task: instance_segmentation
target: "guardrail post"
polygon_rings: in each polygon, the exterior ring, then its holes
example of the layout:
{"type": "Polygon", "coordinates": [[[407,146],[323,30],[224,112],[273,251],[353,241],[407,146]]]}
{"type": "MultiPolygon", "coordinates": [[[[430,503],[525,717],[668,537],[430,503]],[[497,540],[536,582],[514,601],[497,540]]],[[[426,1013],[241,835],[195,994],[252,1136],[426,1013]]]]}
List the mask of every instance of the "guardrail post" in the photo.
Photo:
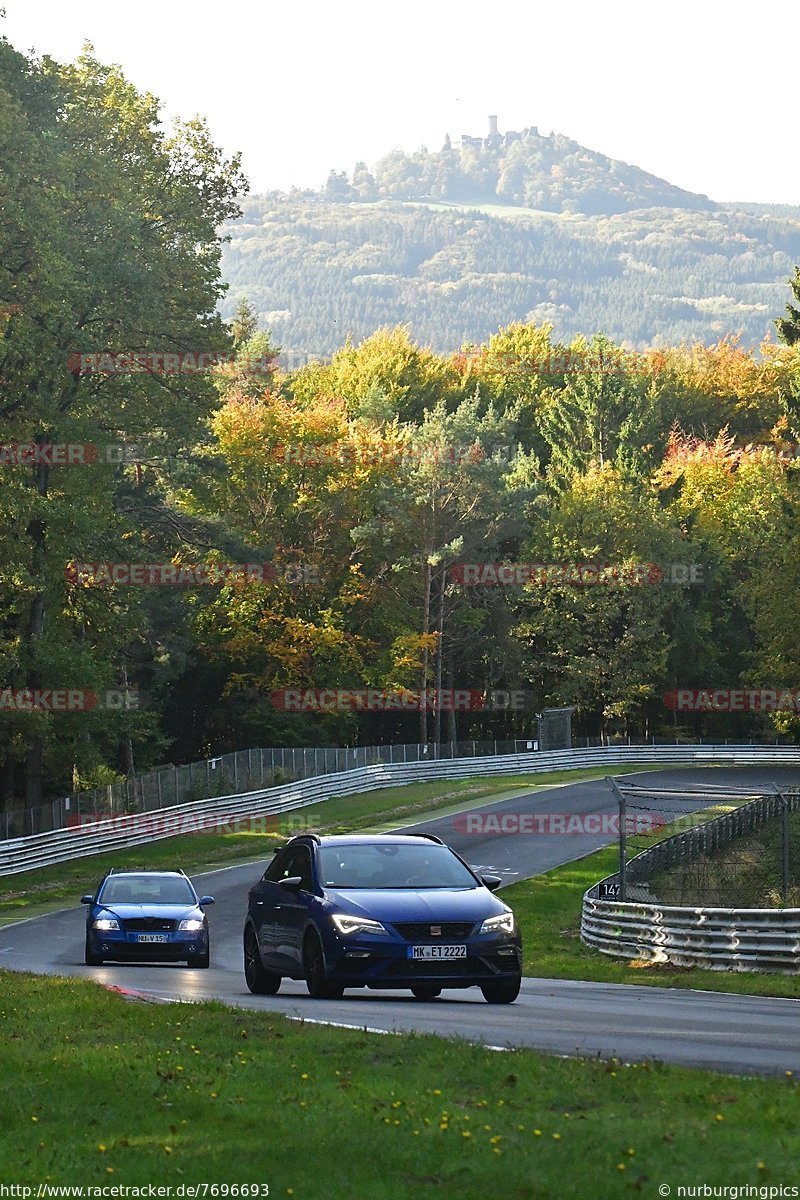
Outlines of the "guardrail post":
{"type": "Polygon", "coordinates": [[[619,898],[621,902],[625,902],[627,897],[627,859],[626,802],[624,796],[613,777],[606,777],[606,781],[611,788],[618,801],[619,821],[619,898]]]}
{"type": "Polygon", "coordinates": [[[777,784],[773,783],[773,788],[778,796],[782,806],[781,818],[782,822],[782,898],[785,906],[787,904],[790,885],[790,837],[789,814],[789,800],[779,789],[777,784]]]}

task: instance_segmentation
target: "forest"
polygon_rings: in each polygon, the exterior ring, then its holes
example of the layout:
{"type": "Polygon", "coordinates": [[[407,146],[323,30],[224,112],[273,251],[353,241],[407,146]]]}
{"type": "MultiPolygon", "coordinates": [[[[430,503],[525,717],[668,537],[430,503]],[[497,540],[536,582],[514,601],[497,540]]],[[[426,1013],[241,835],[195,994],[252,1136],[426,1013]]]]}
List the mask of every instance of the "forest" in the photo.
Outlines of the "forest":
{"type": "Polygon", "coordinates": [[[230,241],[223,249],[223,277],[231,288],[220,310],[229,320],[239,300],[249,299],[281,345],[283,364],[295,367],[317,357],[329,357],[348,335],[358,342],[382,325],[407,324],[415,340],[443,354],[457,350],[465,343],[483,343],[498,327],[519,322],[551,325],[560,340],[599,331],[632,350],[688,342],[712,343],[732,333],[753,351],[774,336],[773,318],[785,302],[787,280],[800,256],[800,212],[749,211],[745,206],[704,211],[651,207],[611,216],[545,213],[486,204],[415,201],[335,202],[277,194],[244,200],[242,217],[224,226],[230,241]]]}
{"type": "Polygon", "coordinates": [[[225,225],[222,277],[231,286],[220,310],[229,319],[241,298],[249,299],[282,346],[282,362],[289,367],[332,354],[348,335],[358,342],[382,325],[407,324],[415,340],[443,354],[487,339],[501,326],[519,322],[551,325],[561,341],[598,331],[632,349],[717,340],[735,334],[752,350],[774,334],[773,317],[783,306],[787,280],[800,256],[800,208],[742,203],[721,205],[557,135],[530,130],[446,142],[441,151],[391,152],[369,170],[363,161],[350,173],[332,170],[324,187],[247,198],[241,216],[225,225]]]}
{"type": "MultiPolygon", "coordinates": [[[[426,236],[430,312],[455,344],[440,349],[397,313],[376,284],[363,284],[363,325],[352,327],[343,272],[338,342],[325,354],[322,309],[336,276],[305,199],[248,201],[239,160],[223,156],[200,120],[164,132],[156,103],[87,51],[71,66],[31,60],[0,40],[0,489],[0,787],[5,804],[31,803],[145,770],[251,746],[346,745],[528,735],[542,706],[574,705],[578,732],[641,736],[797,736],[798,712],[764,698],[790,692],[799,681],[800,457],[800,249],[790,218],[735,213],[719,235],[744,243],[764,221],[780,256],[758,294],[776,338],[754,351],[727,325],[709,346],[687,332],[658,348],[609,334],[588,296],[596,247],[581,236],[523,244],[507,221],[508,242],[493,241],[488,218],[401,208],[388,241],[377,210],[343,206],[337,238],[368,278],[390,259],[394,276],[421,267],[411,248],[426,236]],[[549,309],[504,320],[510,276],[560,270],[586,298],[581,331],[564,334],[549,309]],[[288,362],[280,322],[265,309],[265,289],[279,293],[284,285],[308,289],[304,320],[317,359],[288,362]],[[259,260],[265,274],[224,292],[237,240],[225,246],[225,234],[258,214],[276,236],[259,260]],[[481,291],[479,336],[441,307],[453,282],[469,291],[468,245],[476,275],[491,254],[497,291],[481,291]],[[496,710],[486,699],[498,694],[524,699],[496,710]]],[[[663,209],[637,210],[643,254],[659,272],[673,271],[663,209]]],[[[618,251],[598,236],[612,280],[618,251]]],[[[712,219],[700,206],[684,213],[687,223],[712,219]]]]}

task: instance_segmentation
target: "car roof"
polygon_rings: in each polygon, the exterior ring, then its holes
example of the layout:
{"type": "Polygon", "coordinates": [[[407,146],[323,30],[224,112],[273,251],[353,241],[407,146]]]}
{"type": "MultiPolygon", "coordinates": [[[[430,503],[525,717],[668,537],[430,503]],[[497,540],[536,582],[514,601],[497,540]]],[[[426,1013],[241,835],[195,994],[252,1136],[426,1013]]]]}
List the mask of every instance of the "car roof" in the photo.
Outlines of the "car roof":
{"type": "Polygon", "coordinates": [[[181,870],[172,871],[148,870],[144,869],[138,870],[127,870],[111,869],[104,878],[109,879],[138,877],[153,878],[172,878],[185,879],[190,882],[187,875],[181,870]]]}
{"type": "Polygon", "coordinates": [[[301,834],[291,839],[287,845],[301,844],[310,840],[323,847],[328,846],[341,846],[365,844],[379,844],[383,845],[387,843],[411,845],[431,844],[443,845],[440,839],[434,835],[428,834],[379,834],[348,834],[320,836],[313,834],[301,834]]]}

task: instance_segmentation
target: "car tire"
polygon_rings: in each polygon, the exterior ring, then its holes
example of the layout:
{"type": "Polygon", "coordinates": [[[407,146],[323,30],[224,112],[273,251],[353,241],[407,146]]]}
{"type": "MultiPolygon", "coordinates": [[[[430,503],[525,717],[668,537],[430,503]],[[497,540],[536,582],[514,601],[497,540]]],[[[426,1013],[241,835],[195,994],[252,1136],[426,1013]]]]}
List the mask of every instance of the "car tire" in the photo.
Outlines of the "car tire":
{"type": "Polygon", "coordinates": [[[187,963],[189,967],[201,969],[207,969],[210,965],[210,952],[208,949],[202,954],[190,956],[187,960],[187,963]]]}
{"type": "Polygon", "coordinates": [[[480,986],[486,1002],[490,1004],[508,1004],[516,1001],[521,985],[521,976],[511,978],[488,981],[480,986]]]}
{"type": "Polygon", "coordinates": [[[252,926],[248,924],[244,936],[244,967],[245,979],[249,990],[255,994],[275,995],[279,990],[281,985],[281,975],[265,970],[261,960],[255,931],[252,926]]]}
{"type": "Polygon", "coordinates": [[[420,985],[411,986],[411,991],[415,998],[423,1001],[435,999],[441,994],[442,989],[433,985],[420,985]]]}
{"type": "Polygon", "coordinates": [[[331,983],[327,976],[322,947],[317,933],[309,932],[305,938],[303,954],[303,963],[309,995],[314,999],[338,999],[342,997],[344,990],[343,986],[331,983]]]}
{"type": "Polygon", "coordinates": [[[87,935],[85,943],[85,965],[96,966],[103,965],[104,961],[103,957],[96,954],[92,951],[90,941],[88,935],[87,935]]]}

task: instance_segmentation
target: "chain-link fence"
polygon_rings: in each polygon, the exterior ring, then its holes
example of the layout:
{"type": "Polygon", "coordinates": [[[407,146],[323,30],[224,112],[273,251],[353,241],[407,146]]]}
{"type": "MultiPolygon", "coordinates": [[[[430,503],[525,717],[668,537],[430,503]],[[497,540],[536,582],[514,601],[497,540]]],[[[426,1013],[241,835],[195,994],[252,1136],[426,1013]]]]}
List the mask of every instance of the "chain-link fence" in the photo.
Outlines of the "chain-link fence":
{"type": "Polygon", "coordinates": [[[536,739],[473,741],[432,745],[387,745],[367,747],[303,747],[261,748],[234,752],[191,764],[165,767],[138,777],[125,779],[102,788],[75,793],[34,808],[10,808],[0,814],[0,839],[34,834],[94,821],[99,817],[157,810],[192,801],[253,791],[316,776],[336,773],[370,765],[513,754],[539,749],[536,739]]]}
{"type": "MultiPolygon", "coordinates": [[[[77,792],[35,807],[11,805],[0,813],[0,840],[58,829],[107,816],[150,811],[192,801],[252,791],[301,779],[379,763],[395,763],[503,755],[555,747],[554,726],[539,724],[538,737],[512,740],[473,740],[452,743],[365,746],[353,747],[305,747],[259,748],[234,752],[179,766],[168,765],[140,776],[124,779],[101,788],[77,792]]],[[[561,747],[584,748],[624,745],[686,745],[685,739],[662,737],[639,739],[614,735],[600,737],[571,735],[568,720],[558,726],[561,747]]],[[[762,738],[735,745],[795,745],[790,739],[762,738]]],[[[543,717],[550,712],[571,713],[567,710],[544,710],[543,717]]],[[[703,746],[703,738],[693,740],[690,744],[703,746]]],[[[714,739],[713,745],[730,743],[714,739]]]]}
{"type": "Polygon", "coordinates": [[[773,789],[704,786],[675,790],[640,787],[620,779],[610,780],[619,808],[619,875],[608,898],[672,905],[748,908],[800,907],[800,788],[774,785],[773,789]]]}

